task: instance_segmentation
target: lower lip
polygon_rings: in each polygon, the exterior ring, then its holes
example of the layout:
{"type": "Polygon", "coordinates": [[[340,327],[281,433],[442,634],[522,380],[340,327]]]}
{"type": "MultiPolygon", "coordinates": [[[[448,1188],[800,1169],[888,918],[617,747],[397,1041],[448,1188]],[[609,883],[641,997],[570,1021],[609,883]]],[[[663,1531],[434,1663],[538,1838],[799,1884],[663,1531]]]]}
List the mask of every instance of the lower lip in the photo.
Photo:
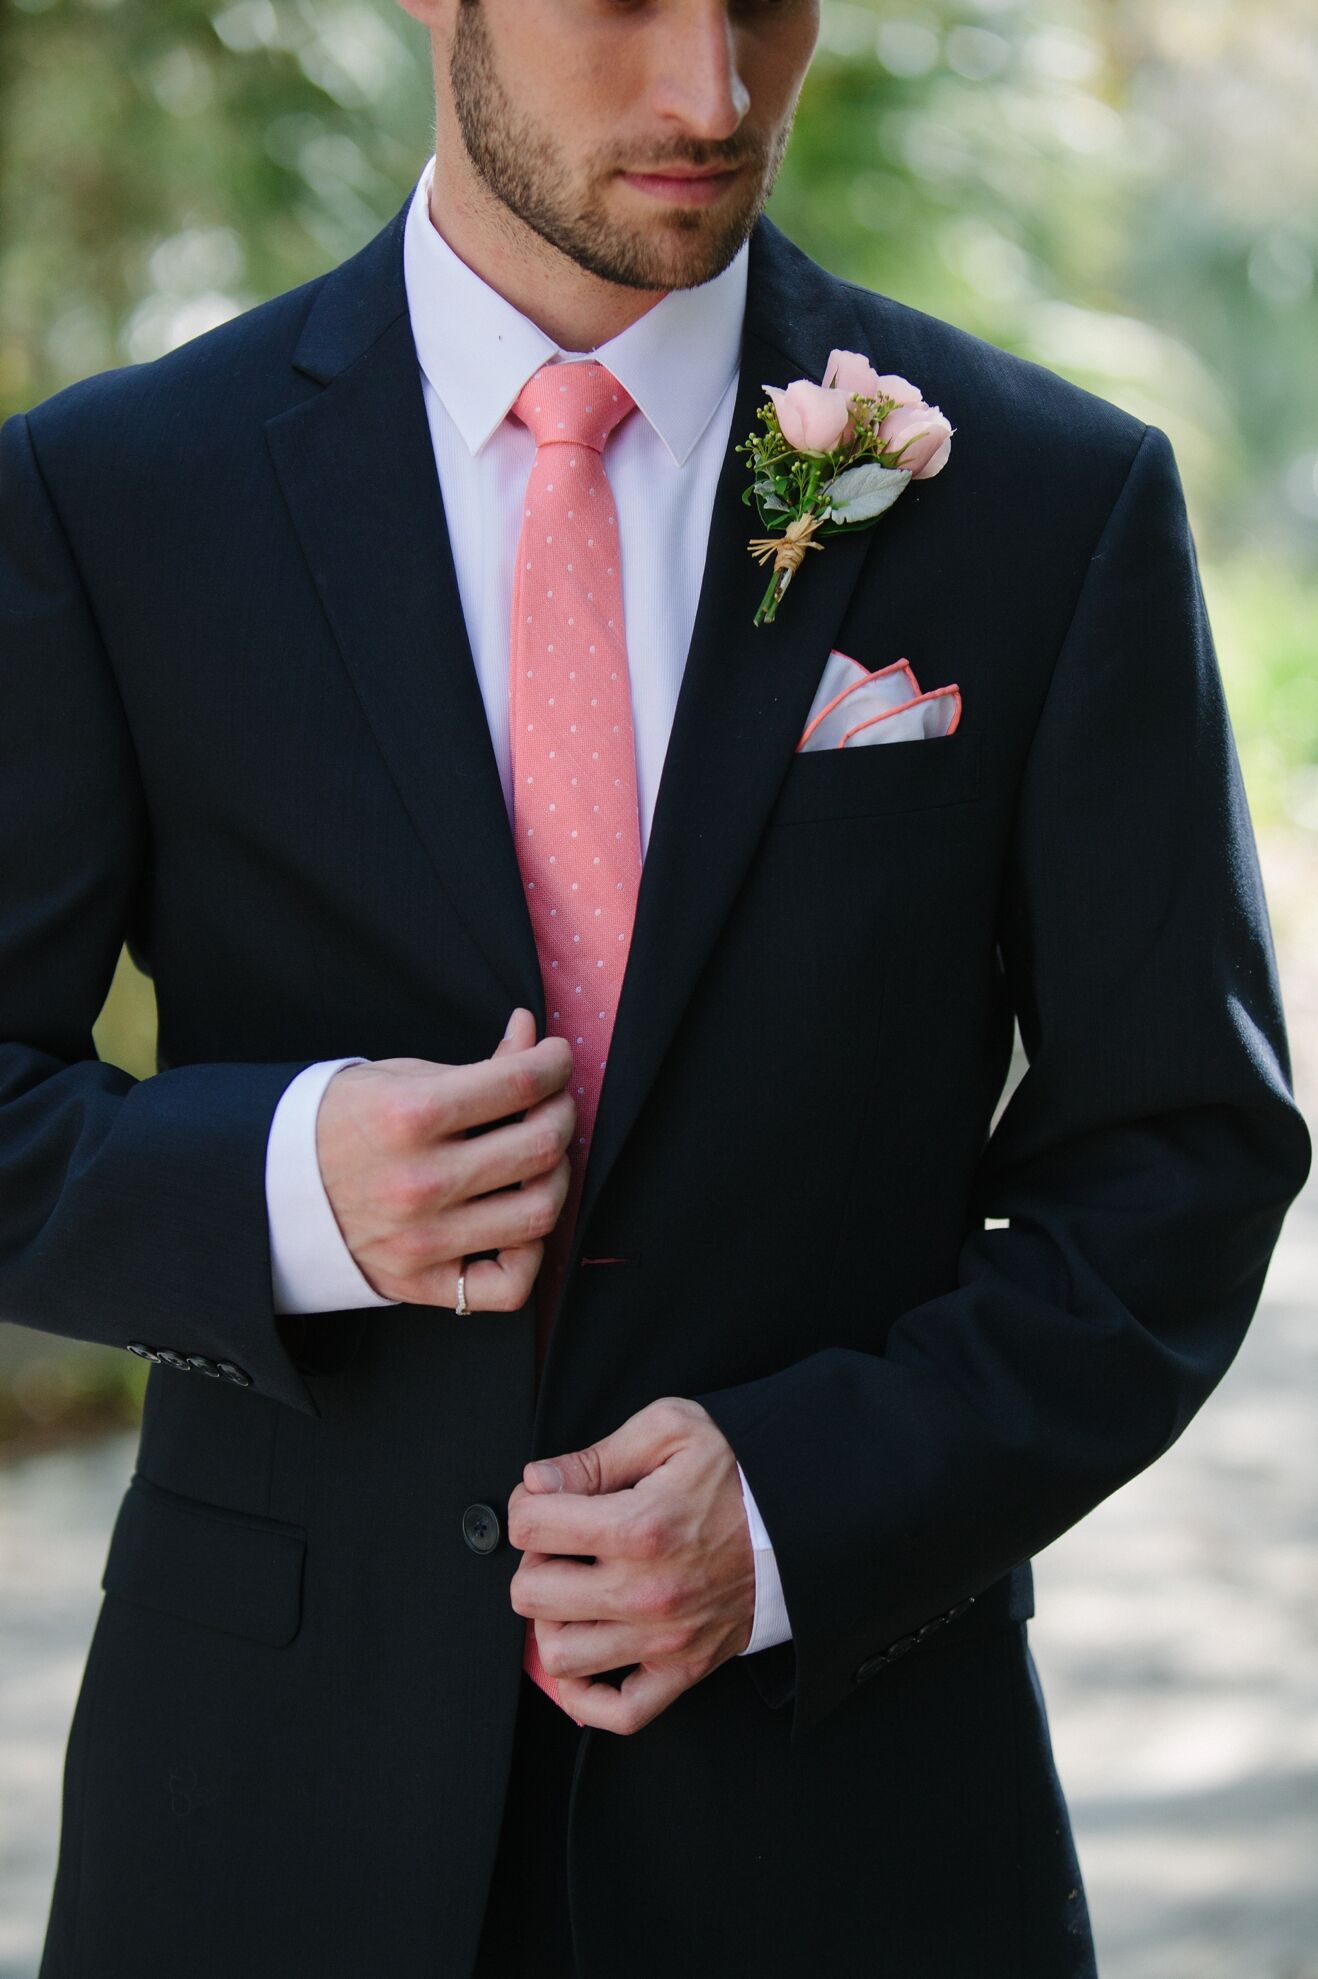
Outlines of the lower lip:
{"type": "Polygon", "coordinates": [[[671,178],[626,173],[622,175],[637,190],[674,204],[703,205],[714,203],[739,176],[735,170],[714,176],[701,178],[671,178]]]}

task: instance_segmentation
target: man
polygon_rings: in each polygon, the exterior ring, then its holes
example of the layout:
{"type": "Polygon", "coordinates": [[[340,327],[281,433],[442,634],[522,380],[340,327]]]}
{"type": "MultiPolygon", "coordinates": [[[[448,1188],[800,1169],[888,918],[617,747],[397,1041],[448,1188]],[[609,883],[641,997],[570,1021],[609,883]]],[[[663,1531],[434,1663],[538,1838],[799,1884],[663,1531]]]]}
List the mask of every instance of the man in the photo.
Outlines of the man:
{"type": "Polygon", "coordinates": [[[68,1745],[61,1852],[41,1979],[724,1975],[1062,1979],[1094,1971],[1086,1909],[1027,1637],[1031,1556],[1172,1443],[1236,1353],[1311,1148],[1294,1103],[1265,902],[1175,464],[1165,435],[1047,373],[817,267],[762,215],[818,31],[818,6],[697,0],[408,0],[435,47],[437,158],[394,221],[347,264],[170,355],[65,391],[0,434],[0,616],[5,884],[0,905],[0,1297],[6,1317],[151,1357],[144,1421],[68,1745]],[[951,463],[870,530],[830,538],[763,625],[741,442],[769,385],[821,378],[838,348],[912,382],[956,424],[951,463]],[[836,751],[796,747],[832,654],[960,689],[954,734],[836,751]],[[90,1032],[123,939],[157,985],[160,1072],[142,1083],[95,1059],[90,1032]],[[1030,1065],[994,1132],[1016,1013],[1030,1065]]]}

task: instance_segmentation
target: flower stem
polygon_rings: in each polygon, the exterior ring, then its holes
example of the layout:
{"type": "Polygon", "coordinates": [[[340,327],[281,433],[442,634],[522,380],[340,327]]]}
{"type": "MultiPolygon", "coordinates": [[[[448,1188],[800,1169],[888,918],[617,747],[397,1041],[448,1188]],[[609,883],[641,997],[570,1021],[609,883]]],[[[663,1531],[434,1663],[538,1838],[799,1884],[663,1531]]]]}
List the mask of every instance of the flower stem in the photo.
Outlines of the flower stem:
{"type": "Polygon", "coordinates": [[[773,622],[777,600],[776,595],[779,585],[780,572],[775,569],[772,573],[768,585],[755,615],[753,623],[757,626],[762,622],[773,622]]]}

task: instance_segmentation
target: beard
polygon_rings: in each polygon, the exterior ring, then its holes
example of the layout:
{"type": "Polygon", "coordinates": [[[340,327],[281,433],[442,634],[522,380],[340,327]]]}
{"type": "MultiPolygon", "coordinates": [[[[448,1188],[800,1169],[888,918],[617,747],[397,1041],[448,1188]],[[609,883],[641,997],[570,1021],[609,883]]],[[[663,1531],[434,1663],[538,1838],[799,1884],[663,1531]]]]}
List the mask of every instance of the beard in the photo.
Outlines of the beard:
{"type": "Polygon", "coordinates": [[[743,148],[735,154],[709,147],[670,156],[657,165],[744,166],[744,175],[719,209],[671,207],[664,212],[661,226],[625,222],[608,214],[602,195],[577,182],[554,138],[513,105],[497,72],[483,9],[475,0],[463,0],[458,13],[449,62],[450,87],[463,143],[474,170],[493,198],[512,216],[588,272],[620,286],[649,291],[698,286],[715,278],[729,265],[749,235],[773,187],[790,135],[795,110],[770,147],[767,165],[743,148]]]}

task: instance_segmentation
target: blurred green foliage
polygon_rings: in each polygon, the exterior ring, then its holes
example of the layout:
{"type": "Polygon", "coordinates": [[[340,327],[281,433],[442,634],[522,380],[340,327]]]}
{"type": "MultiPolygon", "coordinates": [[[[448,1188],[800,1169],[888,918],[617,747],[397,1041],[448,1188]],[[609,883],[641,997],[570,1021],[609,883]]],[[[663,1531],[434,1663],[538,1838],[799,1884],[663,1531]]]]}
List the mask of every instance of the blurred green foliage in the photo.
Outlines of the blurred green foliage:
{"type": "MultiPolygon", "coordinates": [[[[770,215],[823,264],[1041,362],[1167,429],[1180,461],[1255,819],[1318,832],[1318,569],[1318,144],[1318,35],[1310,0],[823,0],[821,36],[770,215]]],[[[433,96],[427,36],[390,0],[0,0],[0,416],[107,365],[147,359],[353,252],[402,203],[433,143],[433,96]]],[[[124,957],[96,1034],[99,1051],[141,1077],[155,1069],[151,991],[124,957]]]]}
{"type": "Polygon", "coordinates": [[[136,1355],[110,1353],[97,1346],[10,1327],[0,1329],[0,1461],[68,1442],[73,1436],[94,1435],[134,1425],[140,1418],[149,1364],[136,1355]]]}
{"type": "MultiPolygon", "coordinates": [[[[1308,0],[823,0],[821,36],[770,213],[824,264],[1034,358],[1167,428],[1182,466],[1222,650],[1257,810],[1316,822],[1313,777],[1290,774],[1318,761],[1318,707],[1306,681],[1318,593],[1314,551],[1318,531],[1318,151],[1311,134],[1318,91],[1318,31],[1308,0]]],[[[434,108],[427,36],[392,0],[0,0],[0,414],[100,367],[147,358],[353,252],[400,204],[431,146],[434,108]]]]}

